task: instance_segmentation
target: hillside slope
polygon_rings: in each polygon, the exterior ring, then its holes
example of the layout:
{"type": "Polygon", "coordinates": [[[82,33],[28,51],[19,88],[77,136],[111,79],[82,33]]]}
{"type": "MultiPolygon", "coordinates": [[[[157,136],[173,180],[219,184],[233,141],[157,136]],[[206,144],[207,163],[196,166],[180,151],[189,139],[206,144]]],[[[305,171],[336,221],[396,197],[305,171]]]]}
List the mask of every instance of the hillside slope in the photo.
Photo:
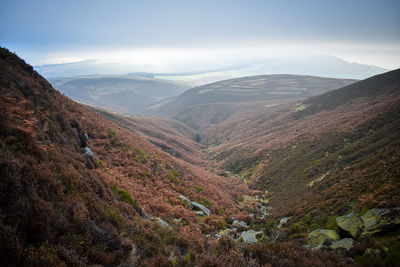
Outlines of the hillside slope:
{"type": "Polygon", "coordinates": [[[178,121],[172,119],[152,117],[137,117],[112,111],[104,110],[105,109],[91,108],[104,117],[113,121],[122,127],[144,138],[157,147],[174,157],[199,166],[204,166],[208,164],[208,156],[203,145],[199,143],[199,136],[197,132],[188,126],[178,121]]]}
{"type": "Polygon", "coordinates": [[[399,171],[400,101],[400,70],[394,70],[303,101],[272,108],[256,114],[244,114],[238,115],[208,130],[204,135],[203,143],[208,145],[213,159],[223,168],[240,175],[254,188],[268,191],[271,205],[277,215],[309,211],[316,208],[324,210],[325,214],[343,213],[353,209],[359,211],[364,207],[395,206],[400,204],[398,184],[399,171]]]}
{"type": "Polygon", "coordinates": [[[193,88],[179,96],[165,101],[153,106],[147,108],[143,114],[148,115],[154,115],[172,118],[182,122],[197,130],[203,130],[207,128],[211,125],[220,123],[234,114],[241,113],[251,110],[258,110],[263,108],[313,96],[335,89],[339,88],[354,82],[356,80],[345,80],[307,76],[291,75],[259,75],[222,81],[193,88]]]}
{"type": "Polygon", "coordinates": [[[160,101],[180,94],[190,87],[182,83],[173,82],[160,79],[128,75],[95,75],[93,76],[84,76],[54,79],[50,80],[51,84],[58,90],[73,100],[94,106],[112,109],[131,114],[136,114],[142,111],[148,106],[160,101]]]}
{"type": "Polygon", "coordinates": [[[138,136],[121,128],[81,105],[70,100],[52,88],[50,84],[21,59],[2,47],[0,55],[0,203],[0,238],[1,244],[0,257],[5,265],[19,265],[78,266],[98,264],[113,266],[123,262],[154,265],[159,261],[169,264],[168,258],[173,251],[175,256],[174,261],[188,264],[187,254],[193,254],[193,261],[205,249],[202,234],[214,232],[227,214],[243,218],[249,215],[238,209],[234,200],[244,194],[252,194],[238,178],[227,179],[205,171],[170,156],[138,136]],[[202,221],[179,199],[179,194],[183,194],[192,200],[206,205],[213,213],[202,221]],[[170,226],[163,225],[166,220],[170,226]]]}

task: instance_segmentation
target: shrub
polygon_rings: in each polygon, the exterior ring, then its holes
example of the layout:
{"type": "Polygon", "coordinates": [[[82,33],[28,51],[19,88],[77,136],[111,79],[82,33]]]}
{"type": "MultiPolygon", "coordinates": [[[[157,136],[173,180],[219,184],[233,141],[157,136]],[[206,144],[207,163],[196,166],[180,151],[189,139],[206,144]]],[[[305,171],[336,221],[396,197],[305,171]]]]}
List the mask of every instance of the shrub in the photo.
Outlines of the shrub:
{"type": "Polygon", "coordinates": [[[199,193],[203,191],[203,187],[201,185],[195,184],[194,183],[195,190],[196,188],[199,193]]]}
{"type": "Polygon", "coordinates": [[[131,195],[126,191],[115,186],[111,186],[111,189],[119,201],[121,201],[125,202],[129,204],[136,209],[138,207],[137,202],[136,200],[132,199],[131,195]]]}
{"type": "Polygon", "coordinates": [[[135,150],[135,154],[134,161],[138,163],[146,163],[148,157],[146,152],[143,150],[139,148],[136,148],[135,150]]]}
{"type": "Polygon", "coordinates": [[[149,177],[150,175],[148,171],[147,170],[143,170],[139,175],[140,179],[141,178],[149,177]]]}
{"type": "Polygon", "coordinates": [[[182,183],[181,182],[178,176],[179,176],[179,174],[176,170],[172,169],[171,169],[169,173],[168,178],[169,178],[171,183],[178,184],[182,183]]]}

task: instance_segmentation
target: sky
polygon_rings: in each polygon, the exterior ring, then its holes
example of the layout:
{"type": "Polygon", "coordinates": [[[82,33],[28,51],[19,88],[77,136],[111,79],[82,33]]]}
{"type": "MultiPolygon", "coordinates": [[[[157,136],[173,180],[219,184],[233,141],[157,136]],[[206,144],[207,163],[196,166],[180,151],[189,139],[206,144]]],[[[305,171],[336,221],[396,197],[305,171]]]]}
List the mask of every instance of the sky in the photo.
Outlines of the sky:
{"type": "Polygon", "coordinates": [[[61,63],[92,59],[107,61],[154,65],[177,64],[202,64],[209,67],[215,64],[233,64],[241,61],[274,56],[284,56],[314,53],[336,56],[346,60],[393,69],[400,67],[400,1],[396,0],[225,0],[148,0],[144,1],[126,0],[71,0],[67,1],[55,0],[1,0],[0,17],[0,45],[10,49],[34,65],[61,63]]]}

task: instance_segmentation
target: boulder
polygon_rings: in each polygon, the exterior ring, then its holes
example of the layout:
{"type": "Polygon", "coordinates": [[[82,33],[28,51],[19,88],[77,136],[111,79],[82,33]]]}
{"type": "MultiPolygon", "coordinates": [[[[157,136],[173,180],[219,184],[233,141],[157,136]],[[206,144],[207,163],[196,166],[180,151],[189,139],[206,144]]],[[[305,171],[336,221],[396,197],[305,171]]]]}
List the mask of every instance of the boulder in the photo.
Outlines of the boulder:
{"type": "Polygon", "coordinates": [[[220,231],[217,233],[221,236],[228,235],[232,237],[235,237],[237,233],[237,230],[233,229],[226,228],[226,229],[220,231]]]}
{"type": "Polygon", "coordinates": [[[186,203],[189,207],[191,210],[193,207],[192,202],[187,198],[185,196],[181,195],[179,195],[179,197],[182,201],[182,202],[186,203]]]}
{"type": "Polygon", "coordinates": [[[336,241],[340,239],[339,236],[336,231],[332,230],[324,229],[319,229],[312,231],[307,237],[307,244],[312,245],[324,244],[325,242],[330,241],[336,241]]]}
{"type": "Polygon", "coordinates": [[[364,227],[363,221],[362,220],[358,215],[354,213],[350,213],[350,214],[343,216],[337,217],[336,220],[337,225],[342,229],[347,232],[352,236],[356,238],[361,234],[364,227]]]}
{"type": "Polygon", "coordinates": [[[211,214],[211,211],[207,208],[199,203],[195,202],[191,202],[191,203],[193,207],[192,209],[194,210],[198,210],[204,212],[204,214],[208,215],[207,216],[211,214]]]}
{"type": "Polygon", "coordinates": [[[375,208],[366,212],[361,218],[365,227],[362,235],[370,235],[384,231],[400,223],[400,213],[398,207],[392,210],[388,209],[381,209],[375,208]]]}
{"type": "Polygon", "coordinates": [[[89,157],[89,158],[93,158],[94,154],[92,150],[88,147],[83,148],[85,149],[85,155],[89,157]]]}
{"type": "Polygon", "coordinates": [[[333,241],[331,247],[333,249],[338,249],[342,248],[343,249],[350,250],[354,245],[354,240],[351,238],[345,238],[337,241],[333,241]]]}
{"type": "Polygon", "coordinates": [[[240,234],[241,240],[246,243],[254,243],[258,241],[263,235],[263,233],[259,231],[251,230],[247,230],[249,231],[245,231],[240,234]]]}

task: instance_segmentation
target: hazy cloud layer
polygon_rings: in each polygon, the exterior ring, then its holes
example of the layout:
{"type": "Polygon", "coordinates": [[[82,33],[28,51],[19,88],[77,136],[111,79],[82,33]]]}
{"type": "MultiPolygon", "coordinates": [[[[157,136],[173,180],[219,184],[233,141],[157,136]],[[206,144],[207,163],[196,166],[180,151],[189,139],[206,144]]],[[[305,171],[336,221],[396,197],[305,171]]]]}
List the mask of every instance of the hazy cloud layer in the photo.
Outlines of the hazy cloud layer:
{"type": "MultiPolygon", "coordinates": [[[[176,60],[187,57],[188,52],[192,58],[203,58],[205,52],[227,55],[226,50],[243,57],[252,55],[257,48],[261,54],[285,54],[287,50],[297,53],[323,53],[361,62],[391,68],[399,67],[400,37],[400,1],[392,0],[353,0],[321,1],[317,0],[295,1],[256,1],[222,1],[129,1],[125,0],[113,1],[32,1],[4,0],[0,12],[0,42],[35,64],[53,63],[89,59],[136,60],[131,54],[138,55],[136,61],[148,61],[163,65],[165,60],[176,60]],[[120,55],[124,52],[129,54],[125,57],[120,55]]],[[[200,63],[193,59],[194,64],[200,63]]]]}

